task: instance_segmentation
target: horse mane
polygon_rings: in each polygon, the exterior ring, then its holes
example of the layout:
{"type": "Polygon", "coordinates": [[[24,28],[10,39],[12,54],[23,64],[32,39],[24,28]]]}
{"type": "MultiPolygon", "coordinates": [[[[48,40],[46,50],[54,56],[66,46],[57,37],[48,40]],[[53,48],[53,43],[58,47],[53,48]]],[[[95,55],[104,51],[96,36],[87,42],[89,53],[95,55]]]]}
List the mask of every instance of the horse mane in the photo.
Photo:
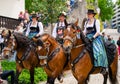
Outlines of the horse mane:
{"type": "Polygon", "coordinates": [[[40,37],[45,36],[47,35],[49,39],[50,36],[50,40],[54,41],[54,42],[58,43],[53,36],[47,33],[42,34],[40,37]]]}
{"type": "Polygon", "coordinates": [[[14,35],[18,45],[24,47],[24,46],[28,46],[31,42],[32,40],[29,39],[29,38],[22,34],[18,33],[14,33],[13,35],[14,35]]]}

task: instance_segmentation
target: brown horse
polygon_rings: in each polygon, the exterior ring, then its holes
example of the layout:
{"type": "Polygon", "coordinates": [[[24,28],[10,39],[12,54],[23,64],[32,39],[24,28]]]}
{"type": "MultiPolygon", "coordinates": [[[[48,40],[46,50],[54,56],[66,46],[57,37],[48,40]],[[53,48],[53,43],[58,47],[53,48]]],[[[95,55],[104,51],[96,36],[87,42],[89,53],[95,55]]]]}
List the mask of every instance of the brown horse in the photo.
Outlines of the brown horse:
{"type": "MultiPolygon", "coordinates": [[[[34,42],[36,39],[37,44],[39,45],[40,44],[41,45],[42,43],[42,48],[39,49],[46,49],[47,53],[46,51],[46,54],[48,58],[47,57],[46,67],[45,65],[44,69],[48,76],[47,79],[47,83],[45,84],[54,84],[55,79],[58,77],[59,81],[61,79],[59,77],[63,70],[66,66],[67,62],[66,63],[67,57],[66,57],[64,52],[63,49],[59,44],[51,35],[47,34],[44,34],[39,37],[41,38],[35,39],[34,38],[34,42]]],[[[37,52],[41,55],[42,55],[39,51],[37,52]]]]}
{"type": "Polygon", "coordinates": [[[23,35],[18,33],[11,34],[10,32],[8,33],[7,34],[5,38],[5,47],[2,53],[3,57],[7,58],[7,57],[11,56],[12,51],[15,50],[17,51],[16,60],[16,77],[15,84],[18,84],[18,78],[23,69],[27,69],[31,72],[30,73],[31,84],[34,84],[34,68],[40,66],[39,62],[40,62],[36,53],[36,46],[33,41],[32,41],[23,35]]]}
{"type": "MultiPolygon", "coordinates": [[[[89,52],[89,50],[86,44],[90,43],[89,42],[85,44],[86,37],[85,39],[83,32],[82,34],[81,28],[79,31],[81,32],[78,32],[78,21],[75,22],[75,23],[68,25],[67,29],[64,30],[64,40],[63,47],[65,52],[69,54],[69,64],[71,67],[72,72],[74,76],[78,82],[78,84],[87,84],[87,79],[88,79],[90,74],[96,74],[101,72],[102,68],[100,67],[94,67],[92,58],[89,52]],[[77,35],[75,34],[79,34],[80,38],[77,38],[77,35]]],[[[114,84],[117,82],[116,76],[117,74],[117,69],[118,59],[118,55],[116,51],[115,56],[113,62],[108,66],[109,68],[109,75],[111,83],[114,84]]],[[[104,83],[102,84],[106,84],[107,82],[108,73],[107,72],[103,74],[104,79],[104,83]]]]}

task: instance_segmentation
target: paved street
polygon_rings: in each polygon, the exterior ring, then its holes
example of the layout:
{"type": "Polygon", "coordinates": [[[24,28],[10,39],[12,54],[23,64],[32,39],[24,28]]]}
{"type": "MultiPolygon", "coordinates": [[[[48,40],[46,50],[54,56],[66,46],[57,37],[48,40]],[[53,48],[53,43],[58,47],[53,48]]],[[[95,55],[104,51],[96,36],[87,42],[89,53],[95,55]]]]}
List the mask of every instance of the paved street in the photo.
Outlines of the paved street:
{"type": "MultiPolygon", "coordinates": [[[[91,75],[90,78],[89,84],[103,84],[103,78],[101,74],[97,74],[95,75],[91,75]]],[[[61,84],[77,84],[77,82],[73,76],[72,75],[70,71],[66,73],[64,78],[64,82],[62,83],[61,84]]],[[[111,35],[116,42],[117,40],[120,35],[119,32],[118,34],[116,29],[107,29],[103,31],[107,34],[105,35],[111,35]]],[[[120,84],[120,62],[119,60],[118,67],[119,67],[118,70],[118,76],[117,76],[119,83],[120,84]]],[[[55,84],[60,84],[60,83],[56,80],[55,84]]],[[[45,84],[45,82],[41,82],[38,84],[45,84]]],[[[109,82],[109,79],[107,84],[111,84],[109,82]]]]}

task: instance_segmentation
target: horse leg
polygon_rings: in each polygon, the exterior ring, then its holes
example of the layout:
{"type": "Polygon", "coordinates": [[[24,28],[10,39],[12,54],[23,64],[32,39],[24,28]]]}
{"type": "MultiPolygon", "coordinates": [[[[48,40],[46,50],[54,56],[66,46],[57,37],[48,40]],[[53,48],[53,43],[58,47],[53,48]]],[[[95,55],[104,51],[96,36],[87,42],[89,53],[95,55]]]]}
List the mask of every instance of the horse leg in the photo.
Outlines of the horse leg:
{"type": "Polygon", "coordinates": [[[117,52],[114,59],[114,60],[110,66],[109,69],[109,76],[111,84],[119,84],[117,79],[117,75],[118,65],[118,57],[117,52]]]}
{"type": "Polygon", "coordinates": [[[56,79],[48,76],[47,79],[47,83],[45,84],[54,84],[55,80],[56,79]]]}
{"type": "Polygon", "coordinates": [[[117,72],[115,71],[116,72],[112,71],[111,67],[109,67],[109,76],[111,84],[118,84],[117,77],[116,79],[117,72]]]}
{"type": "Polygon", "coordinates": [[[30,71],[30,76],[31,84],[34,84],[34,68],[32,68],[28,71],[30,71]]]}
{"type": "Polygon", "coordinates": [[[63,81],[63,74],[59,74],[57,78],[61,84],[63,81]]]}
{"type": "Polygon", "coordinates": [[[108,72],[104,73],[106,74],[102,74],[104,78],[104,80],[103,84],[107,84],[108,72]]]}
{"type": "Polygon", "coordinates": [[[22,69],[16,69],[16,73],[15,80],[15,84],[19,84],[18,83],[19,80],[18,80],[20,73],[21,75],[22,69]]]}

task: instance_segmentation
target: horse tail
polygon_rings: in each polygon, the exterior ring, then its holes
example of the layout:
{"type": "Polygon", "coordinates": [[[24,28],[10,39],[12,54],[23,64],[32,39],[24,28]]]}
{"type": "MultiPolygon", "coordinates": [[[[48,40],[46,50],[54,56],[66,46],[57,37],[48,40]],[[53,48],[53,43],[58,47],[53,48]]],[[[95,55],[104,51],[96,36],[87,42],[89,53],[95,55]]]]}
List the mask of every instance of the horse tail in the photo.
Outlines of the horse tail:
{"type": "Polygon", "coordinates": [[[112,63],[109,67],[109,78],[111,83],[114,84],[118,84],[117,76],[118,64],[118,58],[117,51],[114,59],[112,63]]]}

